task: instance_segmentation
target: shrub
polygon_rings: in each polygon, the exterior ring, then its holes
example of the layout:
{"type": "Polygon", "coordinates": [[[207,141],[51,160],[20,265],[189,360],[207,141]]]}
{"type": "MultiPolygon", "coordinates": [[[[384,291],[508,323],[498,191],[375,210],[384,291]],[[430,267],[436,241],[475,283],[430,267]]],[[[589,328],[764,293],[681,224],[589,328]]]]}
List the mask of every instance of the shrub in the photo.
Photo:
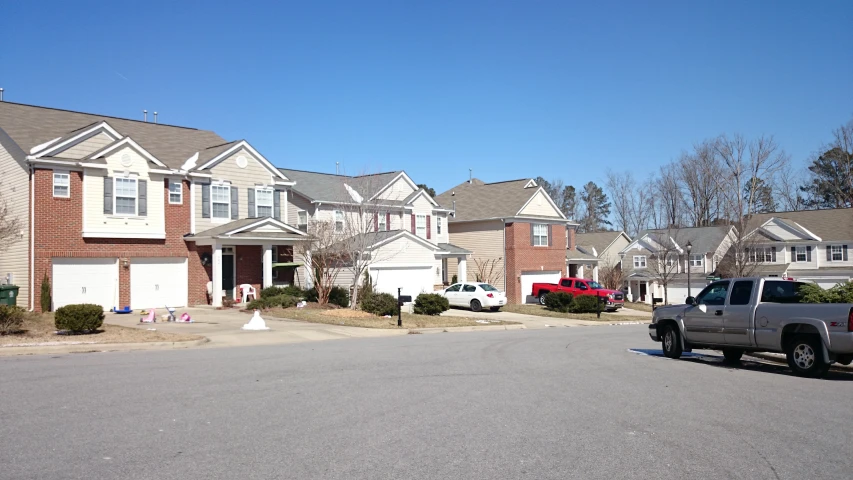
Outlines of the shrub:
{"type": "Polygon", "coordinates": [[[299,298],[289,295],[283,294],[269,297],[261,297],[260,299],[254,300],[248,303],[246,308],[250,310],[264,310],[277,307],[288,308],[295,306],[299,302],[299,298]]]}
{"type": "Polygon", "coordinates": [[[455,284],[458,283],[458,277],[457,275],[453,275],[451,280],[451,284],[455,284]]]}
{"type": "Polygon", "coordinates": [[[398,307],[397,299],[393,296],[387,293],[374,293],[370,295],[362,297],[361,306],[361,310],[380,316],[390,315],[391,316],[396,315],[398,307]]]}
{"type": "Polygon", "coordinates": [[[593,295],[579,295],[574,297],[569,307],[569,313],[596,313],[598,310],[598,306],[599,298],[593,295]]]}
{"type": "Polygon", "coordinates": [[[414,313],[418,314],[436,316],[434,315],[439,315],[443,312],[449,310],[449,304],[448,299],[441,295],[435,294],[422,293],[416,297],[414,305],[414,313]]]}
{"type": "Polygon", "coordinates": [[[312,288],[306,291],[305,292],[305,300],[309,302],[318,302],[319,298],[318,293],[315,287],[312,287],[312,288]]]}
{"type": "Polygon", "coordinates": [[[89,304],[76,304],[64,306],[56,310],[55,315],[55,325],[58,330],[64,330],[76,333],[87,332],[93,332],[102,326],[104,318],[103,308],[99,305],[89,304]]]}
{"type": "Polygon", "coordinates": [[[301,298],[305,296],[305,291],[299,287],[294,285],[290,285],[282,287],[278,286],[273,286],[262,289],[260,293],[261,298],[266,297],[273,297],[283,295],[293,296],[294,297],[301,298]]]}
{"type": "Polygon", "coordinates": [[[571,294],[564,292],[551,292],[546,295],[544,300],[546,308],[553,311],[565,313],[569,312],[573,297],[571,294]]]}
{"type": "Polygon", "coordinates": [[[815,284],[805,284],[799,288],[798,293],[800,294],[802,303],[853,303],[853,282],[849,281],[848,282],[840,283],[828,289],[824,289],[815,284]]]}
{"type": "Polygon", "coordinates": [[[8,306],[0,303],[0,334],[6,334],[15,332],[19,330],[23,323],[25,312],[23,308],[15,306],[8,306]]]}
{"type": "Polygon", "coordinates": [[[329,297],[329,303],[345,308],[349,307],[350,303],[350,297],[348,289],[343,287],[336,286],[331,289],[329,297]]]}
{"type": "Polygon", "coordinates": [[[45,272],[41,285],[40,304],[42,312],[49,312],[51,308],[52,301],[50,279],[45,272]]]}

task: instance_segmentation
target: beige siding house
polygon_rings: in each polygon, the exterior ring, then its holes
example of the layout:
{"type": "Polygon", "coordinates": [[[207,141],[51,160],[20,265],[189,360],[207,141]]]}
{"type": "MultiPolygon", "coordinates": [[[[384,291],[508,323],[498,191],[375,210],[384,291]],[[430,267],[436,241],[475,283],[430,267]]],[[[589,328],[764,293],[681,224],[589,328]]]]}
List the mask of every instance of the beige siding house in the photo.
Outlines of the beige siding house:
{"type": "Polygon", "coordinates": [[[0,284],[11,284],[19,286],[19,295],[16,304],[26,308],[30,300],[30,279],[29,250],[31,246],[29,201],[30,197],[28,168],[25,163],[26,154],[0,128],[0,211],[6,207],[6,218],[0,218],[0,222],[17,222],[19,226],[19,233],[3,240],[0,246],[0,284]]]}

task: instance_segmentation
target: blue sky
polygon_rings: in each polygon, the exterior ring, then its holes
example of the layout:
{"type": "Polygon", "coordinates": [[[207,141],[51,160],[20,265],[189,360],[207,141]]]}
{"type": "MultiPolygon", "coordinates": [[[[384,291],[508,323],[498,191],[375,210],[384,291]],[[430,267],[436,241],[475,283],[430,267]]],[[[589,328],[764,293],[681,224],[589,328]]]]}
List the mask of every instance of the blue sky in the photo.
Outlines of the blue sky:
{"type": "Polygon", "coordinates": [[[576,185],[592,180],[603,184],[606,169],[627,170],[644,177],[697,141],[723,133],[772,134],[800,165],[829,138],[831,130],[853,117],[853,1],[625,2],[442,1],[210,2],[5,2],[0,17],[0,81],[6,100],[132,118],[157,110],[161,122],[214,130],[228,140],[245,138],[278,166],[332,172],[339,161],[348,174],[401,169],[440,192],[467,179],[469,167],[486,182],[542,175],[576,185]]]}

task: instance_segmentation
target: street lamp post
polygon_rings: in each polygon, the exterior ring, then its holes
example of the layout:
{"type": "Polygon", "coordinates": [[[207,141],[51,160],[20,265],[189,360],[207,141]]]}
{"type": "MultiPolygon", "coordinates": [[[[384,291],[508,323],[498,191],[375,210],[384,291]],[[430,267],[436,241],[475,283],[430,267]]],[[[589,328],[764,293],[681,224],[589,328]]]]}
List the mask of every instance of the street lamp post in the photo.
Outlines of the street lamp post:
{"type": "Polygon", "coordinates": [[[692,296],[691,293],[690,269],[691,264],[690,253],[692,249],[692,244],[689,240],[686,245],[687,257],[687,269],[688,291],[688,297],[692,296]]]}

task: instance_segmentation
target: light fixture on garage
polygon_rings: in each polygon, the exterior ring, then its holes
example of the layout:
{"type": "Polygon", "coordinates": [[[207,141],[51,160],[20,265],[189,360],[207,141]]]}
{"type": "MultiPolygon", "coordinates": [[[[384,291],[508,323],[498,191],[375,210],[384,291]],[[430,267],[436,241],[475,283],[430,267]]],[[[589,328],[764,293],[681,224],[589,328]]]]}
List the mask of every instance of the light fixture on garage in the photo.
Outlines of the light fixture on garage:
{"type": "Polygon", "coordinates": [[[124,268],[128,268],[129,266],[129,262],[127,258],[122,258],[121,261],[122,265],[124,268]]]}

